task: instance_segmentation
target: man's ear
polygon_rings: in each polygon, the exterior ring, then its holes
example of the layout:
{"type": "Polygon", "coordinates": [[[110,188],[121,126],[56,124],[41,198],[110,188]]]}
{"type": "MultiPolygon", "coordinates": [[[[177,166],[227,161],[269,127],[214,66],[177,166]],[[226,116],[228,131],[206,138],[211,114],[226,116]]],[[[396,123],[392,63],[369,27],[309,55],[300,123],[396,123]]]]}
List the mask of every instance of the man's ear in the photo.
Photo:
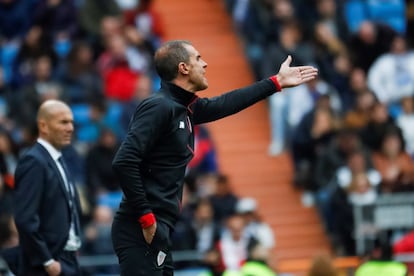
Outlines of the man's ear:
{"type": "Polygon", "coordinates": [[[178,66],[179,73],[183,75],[187,75],[189,72],[187,64],[183,62],[180,62],[178,66]]]}
{"type": "Polygon", "coordinates": [[[47,126],[46,122],[44,121],[46,120],[41,119],[39,120],[38,121],[38,128],[39,132],[44,132],[46,130],[47,126]]]}

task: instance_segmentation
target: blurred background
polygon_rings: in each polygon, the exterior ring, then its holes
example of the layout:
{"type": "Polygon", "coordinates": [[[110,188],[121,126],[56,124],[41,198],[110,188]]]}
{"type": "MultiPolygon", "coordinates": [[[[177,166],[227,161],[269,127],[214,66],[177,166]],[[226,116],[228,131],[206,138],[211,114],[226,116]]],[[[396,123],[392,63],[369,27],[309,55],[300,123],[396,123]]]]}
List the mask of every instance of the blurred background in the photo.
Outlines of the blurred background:
{"type": "MultiPolygon", "coordinates": [[[[0,274],[11,275],[8,270],[19,263],[14,259],[18,238],[12,215],[13,174],[18,159],[25,149],[36,141],[36,110],[43,101],[54,98],[64,100],[73,110],[76,130],[73,145],[65,151],[82,200],[83,246],[79,255],[84,275],[119,275],[110,237],[112,217],[122,196],[118,182],[111,169],[111,161],[126,132],[130,118],[139,102],[158,90],[160,83],[153,66],[153,52],[167,39],[189,39],[208,63],[209,88],[198,95],[202,97],[211,97],[274,75],[288,55],[293,55],[293,65],[313,65],[319,69],[319,77],[309,83],[278,93],[238,114],[214,123],[196,126],[196,152],[186,174],[182,214],[173,237],[177,275],[248,275],[229,273],[242,270],[249,263],[261,264],[279,275],[379,275],[376,271],[387,271],[390,276],[414,273],[414,131],[414,1],[409,0],[45,0],[0,0],[0,258],[0,274]]],[[[264,271],[252,275],[267,276],[264,271]]]]}

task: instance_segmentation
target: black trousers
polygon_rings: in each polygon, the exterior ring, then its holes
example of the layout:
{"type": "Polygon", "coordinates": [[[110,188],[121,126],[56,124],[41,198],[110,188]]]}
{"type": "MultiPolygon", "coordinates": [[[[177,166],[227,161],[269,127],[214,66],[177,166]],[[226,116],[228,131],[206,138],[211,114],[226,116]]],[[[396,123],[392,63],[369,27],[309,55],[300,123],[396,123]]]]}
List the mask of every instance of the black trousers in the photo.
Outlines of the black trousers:
{"type": "Polygon", "coordinates": [[[112,227],[112,236],[113,246],[118,258],[120,266],[121,276],[173,276],[173,262],[170,250],[171,246],[171,242],[170,238],[171,230],[165,223],[157,220],[157,227],[155,235],[151,244],[148,244],[143,237],[142,229],[138,221],[132,221],[115,217],[112,227]]]}

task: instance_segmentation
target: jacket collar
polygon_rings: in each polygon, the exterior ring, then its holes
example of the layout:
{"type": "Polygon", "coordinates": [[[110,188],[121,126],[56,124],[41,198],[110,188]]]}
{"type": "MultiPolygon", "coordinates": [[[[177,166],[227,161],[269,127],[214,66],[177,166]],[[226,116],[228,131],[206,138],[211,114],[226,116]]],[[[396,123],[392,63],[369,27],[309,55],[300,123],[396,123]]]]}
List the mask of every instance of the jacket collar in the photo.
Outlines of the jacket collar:
{"type": "Polygon", "coordinates": [[[187,107],[198,97],[195,93],[190,92],[172,83],[163,81],[161,84],[161,88],[162,90],[167,92],[175,101],[187,107]]]}

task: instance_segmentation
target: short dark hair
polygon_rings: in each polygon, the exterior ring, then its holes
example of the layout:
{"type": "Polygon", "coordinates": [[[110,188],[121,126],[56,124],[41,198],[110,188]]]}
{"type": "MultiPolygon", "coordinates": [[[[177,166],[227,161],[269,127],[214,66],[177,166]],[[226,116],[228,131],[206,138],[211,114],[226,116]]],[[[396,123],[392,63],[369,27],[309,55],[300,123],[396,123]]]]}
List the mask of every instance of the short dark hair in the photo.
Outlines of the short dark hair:
{"type": "Polygon", "coordinates": [[[178,73],[178,66],[180,62],[189,62],[190,56],[185,46],[186,45],[192,45],[191,42],[184,40],[173,40],[165,43],[156,51],[154,59],[155,68],[162,81],[171,81],[177,77],[178,73]]]}

